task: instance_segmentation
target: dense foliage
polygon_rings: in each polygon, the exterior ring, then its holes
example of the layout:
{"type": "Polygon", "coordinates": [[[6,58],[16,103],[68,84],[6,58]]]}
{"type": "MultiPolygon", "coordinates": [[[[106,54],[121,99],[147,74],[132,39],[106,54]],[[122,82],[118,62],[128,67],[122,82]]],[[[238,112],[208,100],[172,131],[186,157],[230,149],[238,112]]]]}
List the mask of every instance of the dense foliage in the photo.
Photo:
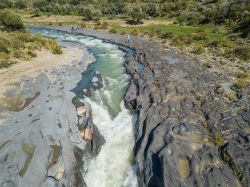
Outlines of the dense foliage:
{"type": "MultiPolygon", "coordinates": [[[[194,46],[193,52],[199,54],[203,52],[205,47],[214,52],[219,53],[229,58],[236,56],[244,60],[248,60],[250,47],[247,41],[250,37],[250,5],[249,0],[153,0],[138,0],[134,1],[130,0],[1,0],[0,4],[0,8],[16,8],[18,13],[20,9],[26,9],[34,17],[44,16],[41,19],[49,17],[52,15],[72,15],[81,16],[85,21],[95,20],[94,29],[107,29],[111,32],[131,33],[133,35],[147,35],[150,37],[158,36],[163,41],[170,41],[171,44],[178,46],[194,46]],[[138,24],[137,26],[129,27],[125,27],[115,21],[120,20],[115,18],[125,19],[127,24],[138,24]],[[155,19],[158,24],[151,24],[140,25],[144,19],[150,20],[155,19]],[[172,24],[161,24],[161,21],[168,21],[172,24]],[[107,22],[98,21],[102,16],[107,22]],[[112,23],[111,19],[116,19],[112,23]]],[[[83,27],[91,25],[91,22],[84,22],[77,17],[78,21],[74,22],[71,20],[66,21],[63,19],[57,23],[58,25],[67,24],[78,24],[83,27]]],[[[3,22],[6,28],[10,29],[14,28],[11,23],[3,22]]],[[[16,25],[14,18],[7,20],[12,22],[16,25]]],[[[47,24],[52,24],[50,19],[47,24]]]]}
{"type": "Polygon", "coordinates": [[[21,20],[20,16],[17,15],[10,12],[6,10],[4,10],[0,12],[0,26],[7,30],[17,30],[24,29],[24,26],[21,20]]]}
{"type": "Polygon", "coordinates": [[[1,0],[0,4],[0,8],[6,8],[10,7],[21,8],[25,8],[26,4],[29,5],[36,10],[36,15],[39,15],[39,11],[52,14],[69,15],[77,15],[84,16],[86,20],[97,19],[101,16],[107,16],[111,18],[118,16],[128,19],[129,18],[138,23],[144,18],[148,19],[156,17],[162,17],[174,19],[181,23],[192,25],[204,24],[211,23],[220,25],[223,24],[233,27],[237,31],[241,31],[243,37],[249,36],[250,5],[249,0],[153,0],[155,1],[147,0],[139,0],[135,1],[127,0],[1,0]]]}

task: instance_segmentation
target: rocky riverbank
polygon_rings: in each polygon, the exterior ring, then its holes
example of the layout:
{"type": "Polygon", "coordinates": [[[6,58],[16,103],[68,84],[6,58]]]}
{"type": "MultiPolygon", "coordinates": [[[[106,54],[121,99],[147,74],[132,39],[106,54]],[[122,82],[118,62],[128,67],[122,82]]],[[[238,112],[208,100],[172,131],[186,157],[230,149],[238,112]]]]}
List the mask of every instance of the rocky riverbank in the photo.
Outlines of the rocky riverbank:
{"type": "MultiPolygon", "coordinates": [[[[135,151],[135,160],[138,167],[138,180],[140,186],[150,186],[155,187],[172,186],[249,186],[249,170],[250,156],[249,152],[250,116],[250,89],[247,85],[243,90],[236,87],[236,81],[232,74],[242,67],[249,72],[249,65],[240,66],[229,62],[209,63],[209,67],[201,57],[195,57],[180,53],[176,49],[167,48],[160,44],[140,37],[132,37],[131,47],[133,51],[126,47],[127,35],[110,34],[106,31],[100,31],[85,29],[74,32],[105,39],[105,41],[119,44],[121,49],[130,53],[125,66],[132,79],[124,97],[125,105],[128,109],[137,111],[138,115],[135,136],[136,140],[135,151]],[[223,68],[222,63],[233,66],[231,68],[223,68]]],[[[20,89],[22,94],[27,95],[27,104],[21,105],[21,111],[13,114],[1,113],[1,118],[5,120],[0,132],[0,153],[1,163],[0,184],[4,186],[51,186],[55,185],[64,186],[85,186],[84,181],[80,172],[83,164],[81,157],[84,153],[84,148],[93,147],[90,143],[82,139],[81,126],[77,126],[82,119],[77,116],[71,99],[75,96],[71,91],[81,78],[81,73],[86,69],[87,63],[80,63],[76,60],[69,65],[65,65],[62,69],[54,69],[50,74],[42,73],[35,78],[26,78],[25,83],[20,89]],[[48,75],[54,75],[53,79],[48,75]]],[[[90,52],[84,51],[83,62],[91,60],[90,52]]],[[[71,32],[71,28],[52,28],[71,32]]],[[[73,103],[79,106],[83,103],[73,103]]],[[[92,122],[91,115],[88,119],[92,122]]]]}
{"type": "MultiPolygon", "coordinates": [[[[20,63],[1,73],[3,97],[1,94],[0,115],[2,120],[0,128],[0,186],[86,186],[82,176],[82,169],[83,163],[82,158],[83,152],[96,155],[104,141],[92,121],[91,108],[87,107],[82,117],[77,116],[76,109],[72,102],[75,94],[71,91],[82,77],[82,73],[86,68],[89,63],[95,60],[85,47],[76,43],[61,43],[64,50],[64,55],[55,56],[48,54],[46,56],[38,54],[34,62],[20,63]],[[79,121],[84,118],[94,133],[90,141],[85,141],[80,130],[79,121]]],[[[89,106],[85,102],[84,106],[89,106]]]]}
{"type": "MultiPolygon", "coordinates": [[[[250,147],[250,88],[247,84],[242,90],[237,87],[236,80],[232,75],[243,69],[249,73],[249,64],[241,65],[226,61],[215,62],[216,58],[208,66],[204,58],[182,54],[171,48],[165,48],[162,44],[138,37],[132,37],[131,48],[135,49],[135,56],[130,56],[126,65],[127,71],[132,77],[130,85],[124,97],[127,108],[138,111],[138,119],[136,123],[136,134],[135,157],[138,168],[138,178],[140,186],[249,186],[249,181],[250,147]]],[[[97,31],[89,29],[85,29],[75,32],[97,37],[126,47],[126,35],[111,34],[106,31],[97,31]]],[[[69,33],[71,28],[62,28],[69,33]]]]}

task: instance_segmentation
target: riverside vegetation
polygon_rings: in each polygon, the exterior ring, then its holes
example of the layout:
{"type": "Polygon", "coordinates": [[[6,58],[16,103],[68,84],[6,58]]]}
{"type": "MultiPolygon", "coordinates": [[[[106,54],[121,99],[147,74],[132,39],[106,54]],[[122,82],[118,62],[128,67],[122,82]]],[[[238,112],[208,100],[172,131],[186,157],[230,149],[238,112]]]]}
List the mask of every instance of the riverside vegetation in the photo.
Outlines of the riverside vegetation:
{"type": "Polygon", "coordinates": [[[45,39],[38,35],[34,35],[29,32],[25,30],[24,24],[19,16],[12,12],[7,10],[2,10],[0,13],[0,68],[8,67],[12,64],[19,62],[21,60],[28,60],[36,56],[35,51],[44,48],[51,51],[54,54],[61,54],[62,50],[57,42],[51,39],[45,39]]]}
{"type": "Polygon", "coordinates": [[[240,61],[247,61],[250,57],[249,35],[250,29],[250,6],[247,0],[178,0],[174,1],[170,0],[157,0],[153,2],[148,0],[139,0],[135,1],[125,0],[61,0],[57,1],[43,0],[39,0],[35,1],[31,0],[5,0],[1,2],[0,7],[5,8],[15,8],[24,17],[28,24],[33,23],[37,23],[37,19],[33,19],[41,16],[42,24],[57,25],[69,25],[76,24],[83,27],[92,26],[98,29],[109,29],[111,33],[119,32],[123,34],[130,33],[133,35],[138,35],[152,37],[158,37],[165,43],[176,46],[181,49],[189,47],[191,52],[198,54],[203,54],[206,50],[234,61],[236,56],[240,61]],[[67,21],[64,15],[70,15],[71,19],[67,21]],[[45,16],[52,18],[46,22],[45,16]],[[27,15],[31,15],[31,19],[27,19],[27,15]]]}

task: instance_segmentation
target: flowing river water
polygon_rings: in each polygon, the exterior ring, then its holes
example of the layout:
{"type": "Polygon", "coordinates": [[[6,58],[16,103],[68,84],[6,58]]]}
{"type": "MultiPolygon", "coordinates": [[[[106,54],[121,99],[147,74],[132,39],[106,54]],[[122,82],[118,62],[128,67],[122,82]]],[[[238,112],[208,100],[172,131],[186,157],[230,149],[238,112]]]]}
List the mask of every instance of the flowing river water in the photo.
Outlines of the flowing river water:
{"type": "Polygon", "coordinates": [[[106,142],[102,147],[97,157],[89,160],[86,165],[83,174],[84,179],[88,187],[118,187],[122,186],[133,187],[137,187],[137,179],[135,173],[135,169],[133,166],[133,153],[134,139],[133,126],[136,115],[134,115],[124,107],[123,100],[124,93],[130,77],[126,74],[124,65],[126,54],[115,45],[103,42],[102,40],[87,36],[81,35],[76,35],[60,31],[42,28],[29,28],[34,33],[38,33],[45,37],[53,38],[60,41],[78,42],[86,46],[90,49],[96,59],[95,63],[91,64],[83,75],[82,80],[78,83],[77,87],[73,90],[79,98],[83,98],[82,91],[89,86],[96,71],[99,71],[103,79],[104,85],[101,89],[94,91],[89,97],[85,97],[84,100],[90,103],[92,107],[93,116],[93,120],[100,132],[104,137],[106,142]]]}

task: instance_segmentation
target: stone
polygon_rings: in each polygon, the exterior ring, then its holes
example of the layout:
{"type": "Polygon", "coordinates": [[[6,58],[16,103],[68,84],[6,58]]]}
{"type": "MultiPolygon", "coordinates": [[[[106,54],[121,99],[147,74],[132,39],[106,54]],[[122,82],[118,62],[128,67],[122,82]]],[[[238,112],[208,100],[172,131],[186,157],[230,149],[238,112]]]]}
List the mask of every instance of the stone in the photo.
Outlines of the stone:
{"type": "Polygon", "coordinates": [[[92,83],[96,83],[100,81],[99,80],[97,77],[93,77],[92,82],[92,83]]]}
{"type": "Polygon", "coordinates": [[[86,108],[83,106],[79,106],[81,107],[77,107],[76,111],[77,109],[77,115],[79,116],[83,116],[86,112],[86,108]]]}
{"type": "Polygon", "coordinates": [[[93,130],[89,128],[88,127],[85,131],[84,135],[84,139],[88,141],[91,141],[93,137],[93,130]]]}

